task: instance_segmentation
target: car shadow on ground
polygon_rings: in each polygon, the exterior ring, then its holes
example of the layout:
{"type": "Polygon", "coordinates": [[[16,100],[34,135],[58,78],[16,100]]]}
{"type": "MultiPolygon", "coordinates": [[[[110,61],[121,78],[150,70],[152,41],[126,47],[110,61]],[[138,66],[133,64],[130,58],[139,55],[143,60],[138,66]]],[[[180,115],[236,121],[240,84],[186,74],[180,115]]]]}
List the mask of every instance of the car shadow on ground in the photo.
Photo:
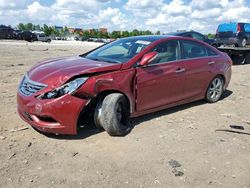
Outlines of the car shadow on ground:
{"type": "MultiPolygon", "coordinates": [[[[199,100],[201,101],[197,101],[190,103],[174,107],[166,109],[156,112],[144,115],[136,118],[132,118],[131,123],[132,121],[132,129],[136,126],[137,126],[146,121],[147,121],[167,115],[188,109],[193,107],[196,106],[207,104],[207,102],[203,100],[199,100]]],[[[84,139],[103,132],[105,130],[96,128],[93,122],[89,122],[88,125],[85,126],[81,128],[79,128],[78,133],[77,135],[58,135],[41,133],[50,138],[56,139],[67,140],[73,140],[84,139]]],[[[226,90],[223,94],[220,100],[222,100],[228,97],[233,94],[233,92],[229,90],[226,90]]]]}

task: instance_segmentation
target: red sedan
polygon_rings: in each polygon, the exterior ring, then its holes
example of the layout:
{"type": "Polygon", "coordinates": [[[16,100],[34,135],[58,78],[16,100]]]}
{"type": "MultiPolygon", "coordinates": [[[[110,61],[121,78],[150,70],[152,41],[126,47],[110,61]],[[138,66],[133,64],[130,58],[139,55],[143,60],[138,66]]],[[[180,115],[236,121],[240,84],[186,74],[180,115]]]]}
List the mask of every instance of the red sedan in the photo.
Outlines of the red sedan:
{"type": "Polygon", "coordinates": [[[85,54],[75,57],[53,59],[38,64],[28,71],[21,82],[17,96],[18,111],[21,118],[38,130],[45,132],[59,134],[77,134],[77,128],[82,120],[87,116],[93,117],[96,126],[104,129],[111,135],[126,135],[131,129],[129,118],[138,116],[190,102],[203,99],[211,103],[217,102],[228,85],[231,77],[231,71],[232,61],[227,55],[200,41],[187,38],[172,36],[137,36],[118,40],[98,48],[85,54]]]}

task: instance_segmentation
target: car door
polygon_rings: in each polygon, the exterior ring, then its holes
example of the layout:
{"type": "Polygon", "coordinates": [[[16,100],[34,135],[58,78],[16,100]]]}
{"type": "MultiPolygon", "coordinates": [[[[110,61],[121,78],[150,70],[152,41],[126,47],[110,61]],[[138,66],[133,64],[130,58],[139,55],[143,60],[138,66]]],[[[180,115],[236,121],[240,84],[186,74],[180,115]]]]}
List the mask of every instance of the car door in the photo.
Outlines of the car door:
{"type": "Polygon", "coordinates": [[[194,41],[188,40],[181,40],[182,52],[182,58],[186,65],[186,84],[184,89],[185,97],[185,98],[189,98],[199,96],[203,94],[206,89],[207,86],[211,79],[212,79],[213,75],[211,71],[212,66],[216,63],[218,55],[211,49],[200,43],[194,41]],[[209,54],[208,52],[209,49],[209,54]]]}
{"type": "Polygon", "coordinates": [[[148,65],[144,67],[137,67],[136,81],[136,109],[138,112],[147,110],[155,108],[169,104],[183,99],[183,93],[185,82],[185,64],[180,58],[180,43],[176,40],[169,41],[163,42],[153,48],[152,51],[158,51],[158,57],[152,62],[148,65]]]}

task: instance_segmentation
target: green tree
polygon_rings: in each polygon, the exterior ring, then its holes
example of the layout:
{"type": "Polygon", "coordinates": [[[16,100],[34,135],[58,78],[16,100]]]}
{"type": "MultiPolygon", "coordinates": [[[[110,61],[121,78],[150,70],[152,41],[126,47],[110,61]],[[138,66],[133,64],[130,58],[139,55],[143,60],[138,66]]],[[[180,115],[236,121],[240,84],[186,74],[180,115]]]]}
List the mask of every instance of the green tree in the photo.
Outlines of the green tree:
{"type": "Polygon", "coordinates": [[[89,31],[85,30],[83,33],[83,38],[87,39],[91,37],[89,36],[91,36],[89,31]]]}
{"type": "Polygon", "coordinates": [[[130,36],[128,31],[123,31],[121,37],[129,37],[130,36]]]}
{"type": "Polygon", "coordinates": [[[66,25],[62,30],[62,34],[64,35],[68,35],[69,33],[68,27],[66,25]]]}
{"type": "Polygon", "coordinates": [[[121,38],[121,32],[119,31],[113,31],[111,34],[111,38],[118,39],[116,38],[121,38]]]}
{"type": "Polygon", "coordinates": [[[148,30],[146,30],[145,33],[145,35],[152,35],[152,32],[148,30]]]}
{"type": "Polygon", "coordinates": [[[33,29],[31,30],[41,31],[41,28],[39,24],[37,25],[33,25],[33,29]]]}
{"type": "Polygon", "coordinates": [[[156,35],[160,35],[162,33],[158,30],[155,34],[156,35]]]}
{"type": "Polygon", "coordinates": [[[138,36],[140,34],[138,30],[136,29],[135,29],[131,32],[130,36],[138,36]]]}
{"type": "Polygon", "coordinates": [[[50,36],[52,32],[50,27],[45,24],[44,23],[43,30],[46,36],[50,36]]]}
{"type": "Polygon", "coordinates": [[[51,35],[58,36],[60,35],[59,29],[58,31],[55,27],[56,26],[51,27],[51,25],[49,28],[51,32],[51,35]]]}
{"type": "Polygon", "coordinates": [[[26,30],[33,30],[33,24],[31,23],[27,23],[25,26],[26,30]]]}
{"type": "Polygon", "coordinates": [[[24,29],[25,31],[25,25],[23,23],[19,23],[17,26],[18,29],[23,31],[24,29]]]}
{"type": "Polygon", "coordinates": [[[214,39],[215,38],[215,34],[212,34],[210,33],[206,36],[209,38],[214,39]]]}

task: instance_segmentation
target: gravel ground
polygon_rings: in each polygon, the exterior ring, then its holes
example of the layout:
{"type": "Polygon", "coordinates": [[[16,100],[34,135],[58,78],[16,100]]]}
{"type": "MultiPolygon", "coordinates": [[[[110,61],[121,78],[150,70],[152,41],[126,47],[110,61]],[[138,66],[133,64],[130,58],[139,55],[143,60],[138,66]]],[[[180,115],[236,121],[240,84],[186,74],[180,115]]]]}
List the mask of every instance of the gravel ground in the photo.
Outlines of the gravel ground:
{"type": "Polygon", "coordinates": [[[222,100],[215,104],[208,104],[202,101],[176,107],[140,117],[132,120],[135,126],[131,133],[124,137],[111,137],[105,132],[101,132],[93,128],[86,128],[80,131],[77,136],[46,136],[37,132],[19,118],[16,111],[16,96],[17,88],[21,78],[29,68],[37,62],[50,58],[80,54],[92,49],[100,44],[95,43],[79,42],[54,41],[50,44],[38,42],[30,43],[19,41],[0,41],[0,85],[1,89],[0,96],[0,187],[108,187],[196,187],[250,188],[250,114],[250,65],[234,66],[231,83],[222,100]],[[232,129],[230,125],[243,126],[244,130],[232,129]]]}

